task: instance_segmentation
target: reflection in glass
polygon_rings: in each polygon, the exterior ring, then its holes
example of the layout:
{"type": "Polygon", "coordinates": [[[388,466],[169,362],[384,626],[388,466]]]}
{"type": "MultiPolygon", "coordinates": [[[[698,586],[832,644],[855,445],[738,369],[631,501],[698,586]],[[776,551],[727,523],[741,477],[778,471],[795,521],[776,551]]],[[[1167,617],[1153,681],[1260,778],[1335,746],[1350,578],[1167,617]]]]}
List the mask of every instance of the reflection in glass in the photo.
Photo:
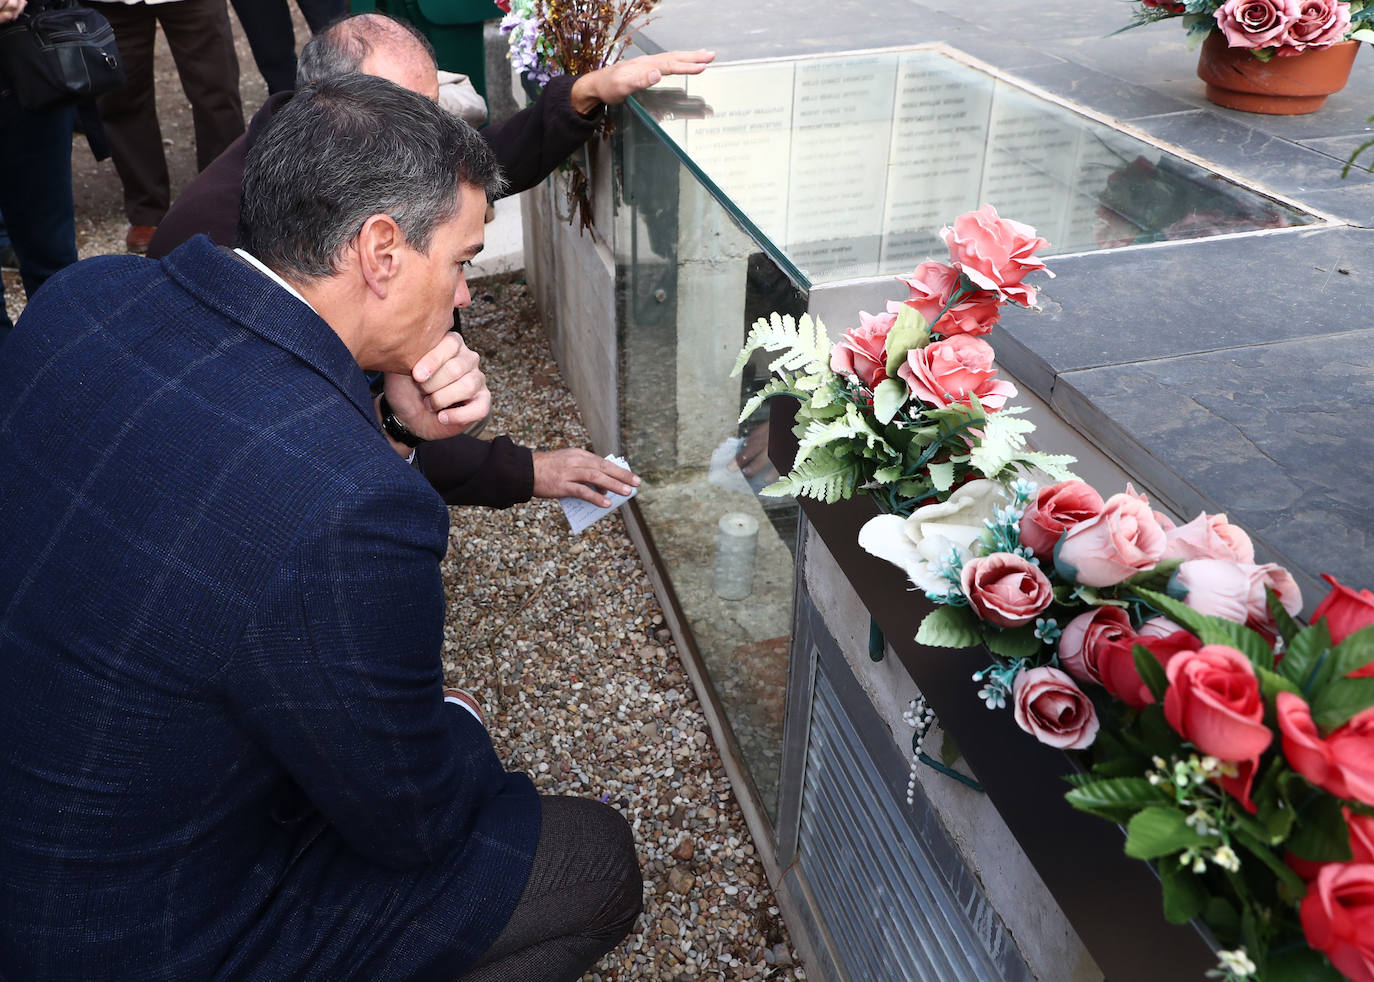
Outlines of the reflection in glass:
{"type": "Polygon", "coordinates": [[[636,500],[679,604],[766,810],[775,815],[789,644],[797,507],[790,499],[759,498],[757,490],[777,478],[766,458],[767,430],[762,418],[737,422],[742,405],[766,381],[766,364],[747,366],[742,378],[729,376],[751,322],[774,311],[805,312],[805,297],[649,129],[630,116],[619,130],[623,174],[616,232],[620,320],[622,449],[645,481],[636,500]],[[748,529],[748,549],[729,532],[748,529]],[[746,582],[748,595],[734,599],[746,582]]]}
{"type": "Polygon", "coordinates": [[[1126,244],[1311,223],[1314,219],[1153,146],[927,48],[867,54],[721,66],[687,80],[676,104],[662,95],[644,111],[707,181],[812,283],[904,272],[929,255],[944,251],[936,231],[954,216],[988,203],[1037,229],[1059,254],[1126,244]]]}

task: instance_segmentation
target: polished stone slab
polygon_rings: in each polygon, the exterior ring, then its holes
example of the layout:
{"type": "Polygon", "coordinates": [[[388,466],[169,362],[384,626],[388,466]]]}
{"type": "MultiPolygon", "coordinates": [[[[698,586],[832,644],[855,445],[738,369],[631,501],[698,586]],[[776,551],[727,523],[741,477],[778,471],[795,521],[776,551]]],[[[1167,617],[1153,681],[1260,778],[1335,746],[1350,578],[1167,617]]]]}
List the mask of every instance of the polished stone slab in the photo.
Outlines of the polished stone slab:
{"type": "Polygon", "coordinates": [[[1056,381],[1050,404],[1070,423],[1094,434],[1095,441],[1166,504],[1188,518],[1201,511],[1225,513],[1253,535],[1262,560],[1280,561],[1298,577],[1309,612],[1327,591],[1318,574],[1329,573],[1349,584],[1374,583],[1374,497],[1368,481],[1374,456],[1374,429],[1367,409],[1374,404],[1374,330],[1367,329],[1064,373],[1056,381]]]}
{"type": "Polygon", "coordinates": [[[1001,364],[1048,401],[1053,380],[1064,373],[1248,346],[1340,334],[1369,323],[1370,291],[1374,284],[1374,231],[1344,227],[1307,227],[1229,237],[1164,243],[1142,248],[1107,251],[1049,260],[1057,278],[1043,283],[1039,313],[1009,307],[992,339],[1001,364]]]}

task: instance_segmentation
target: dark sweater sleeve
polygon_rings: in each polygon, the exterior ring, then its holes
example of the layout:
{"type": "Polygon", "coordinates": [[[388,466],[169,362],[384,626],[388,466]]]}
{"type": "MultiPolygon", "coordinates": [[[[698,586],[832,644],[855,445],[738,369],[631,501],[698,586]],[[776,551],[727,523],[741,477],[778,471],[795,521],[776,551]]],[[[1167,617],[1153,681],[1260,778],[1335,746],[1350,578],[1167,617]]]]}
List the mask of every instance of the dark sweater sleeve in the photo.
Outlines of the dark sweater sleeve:
{"type": "Polygon", "coordinates": [[[570,99],[576,76],[555,76],[547,85],[538,100],[503,123],[493,125],[479,131],[493,149],[509,184],[504,194],[514,195],[537,185],[583,144],[594,133],[603,111],[599,110],[589,119],[573,111],[570,99]]]}
{"type": "Polygon", "coordinates": [[[513,443],[508,437],[499,436],[489,441],[462,435],[448,439],[427,443],[418,448],[417,457],[421,472],[449,505],[481,505],[502,509],[530,500],[533,494],[534,471],[531,450],[513,443]]]}

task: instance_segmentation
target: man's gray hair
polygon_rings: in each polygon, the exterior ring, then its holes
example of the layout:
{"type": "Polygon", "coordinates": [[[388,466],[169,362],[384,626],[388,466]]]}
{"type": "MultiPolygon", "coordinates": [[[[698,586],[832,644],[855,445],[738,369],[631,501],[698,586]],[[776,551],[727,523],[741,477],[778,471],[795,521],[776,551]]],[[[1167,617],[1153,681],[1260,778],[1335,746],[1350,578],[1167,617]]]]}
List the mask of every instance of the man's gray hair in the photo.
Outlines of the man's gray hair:
{"type": "Polygon", "coordinates": [[[377,77],[354,73],[332,77],[297,92],[252,146],[246,161],[238,229],[238,244],[288,280],[309,280],[337,273],[339,260],[369,217],[383,213],[395,220],[410,247],[427,254],[433,230],[457,214],[460,184],[475,186],[493,198],[505,184],[492,150],[472,128],[425,97],[377,77]]]}
{"type": "Polygon", "coordinates": [[[412,45],[432,62],[436,60],[434,48],[428,38],[410,23],[375,13],[366,13],[343,18],[312,37],[303,47],[298,57],[296,83],[298,89],[335,75],[360,72],[363,61],[373,51],[386,45],[412,45]]]}

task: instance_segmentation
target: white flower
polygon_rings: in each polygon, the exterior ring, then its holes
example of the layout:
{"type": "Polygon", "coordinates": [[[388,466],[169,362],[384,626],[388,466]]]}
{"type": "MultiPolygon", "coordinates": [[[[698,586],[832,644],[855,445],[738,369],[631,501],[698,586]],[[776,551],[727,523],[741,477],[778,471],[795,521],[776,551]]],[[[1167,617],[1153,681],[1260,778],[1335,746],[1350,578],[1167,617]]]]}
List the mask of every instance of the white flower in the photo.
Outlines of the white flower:
{"type": "Polygon", "coordinates": [[[1238,856],[1228,845],[1222,845],[1213,852],[1212,861],[1218,866],[1230,872],[1238,872],[1241,864],[1238,856]]]}
{"type": "Polygon", "coordinates": [[[1219,963],[1221,967],[1239,978],[1248,978],[1254,975],[1257,969],[1255,963],[1250,959],[1244,947],[1233,950],[1222,950],[1218,952],[1219,963]]]}
{"type": "Polygon", "coordinates": [[[859,545],[870,553],[902,568],[916,587],[926,592],[943,593],[949,584],[935,572],[953,550],[962,561],[971,557],[970,547],[983,534],[985,521],[990,520],[1003,500],[1003,488],[996,481],[976,480],[957,488],[946,501],[919,508],[907,519],[892,515],[880,515],[866,523],[859,533],[859,545]]]}

